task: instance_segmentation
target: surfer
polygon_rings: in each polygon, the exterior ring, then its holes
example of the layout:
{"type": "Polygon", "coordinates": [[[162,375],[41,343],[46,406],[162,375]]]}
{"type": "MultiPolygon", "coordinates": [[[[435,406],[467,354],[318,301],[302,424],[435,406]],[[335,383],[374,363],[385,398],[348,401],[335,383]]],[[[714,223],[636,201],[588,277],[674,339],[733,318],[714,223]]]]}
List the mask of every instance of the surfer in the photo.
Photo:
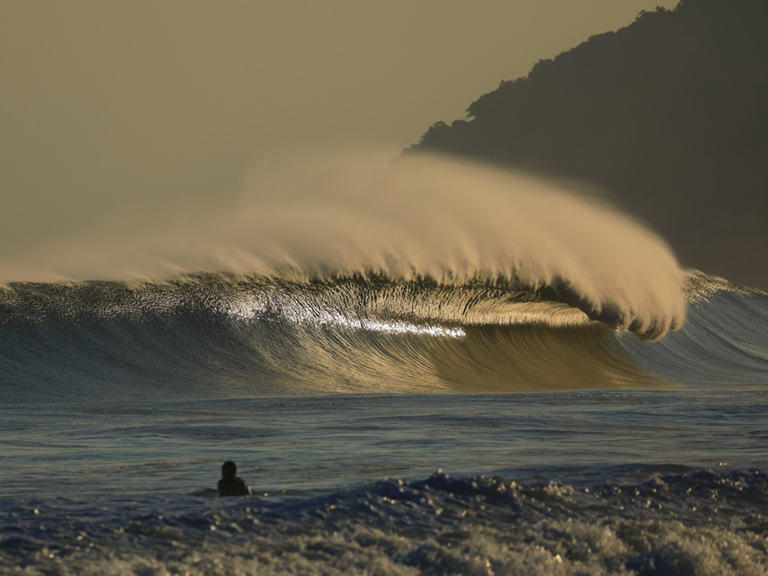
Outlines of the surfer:
{"type": "Polygon", "coordinates": [[[251,495],[251,490],[246,482],[236,476],[237,468],[236,464],[232,461],[225,461],[222,466],[222,478],[218,483],[219,497],[230,496],[247,496],[251,495]]]}

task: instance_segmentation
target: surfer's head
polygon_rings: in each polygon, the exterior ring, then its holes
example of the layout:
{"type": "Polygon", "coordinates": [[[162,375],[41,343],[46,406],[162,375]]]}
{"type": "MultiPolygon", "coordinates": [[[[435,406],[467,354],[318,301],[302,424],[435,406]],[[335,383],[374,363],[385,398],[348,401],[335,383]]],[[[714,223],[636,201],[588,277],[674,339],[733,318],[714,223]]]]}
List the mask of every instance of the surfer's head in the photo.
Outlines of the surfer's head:
{"type": "Polygon", "coordinates": [[[225,461],[222,466],[222,477],[234,477],[236,474],[237,468],[236,464],[232,461],[225,461]]]}

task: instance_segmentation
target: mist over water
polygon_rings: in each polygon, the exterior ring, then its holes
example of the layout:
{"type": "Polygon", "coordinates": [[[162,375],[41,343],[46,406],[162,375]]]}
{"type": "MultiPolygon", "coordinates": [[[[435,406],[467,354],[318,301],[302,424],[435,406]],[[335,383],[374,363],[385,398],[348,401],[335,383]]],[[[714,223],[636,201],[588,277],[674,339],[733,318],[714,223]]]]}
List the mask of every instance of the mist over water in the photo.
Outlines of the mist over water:
{"type": "Polygon", "coordinates": [[[202,213],[189,206],[181,207],[159,226],[151,205],[137,205],[128,219],[105,224],[100,231],[6,258],[0,269],[0,281],[111,280],[163,280],[186,273],[225,272],[306,280],[377,274],[393,279],[431,278],[441,283],[506,280],[534,287],[549,287],[566,295],[572,304],[598,319],[641,333],[653,327],[656,336],[683,323],[685,308],[682,287],[682,272],[665,242],[632,220],[590,197],[524,175],[433,156],[395,160],[383,153],[341,153],[295,157],[257,165],[246,178],[238,198],[222,202],[214,212],[202,213]],[[147,222],[134,215],[148,214],[147,222]]]}

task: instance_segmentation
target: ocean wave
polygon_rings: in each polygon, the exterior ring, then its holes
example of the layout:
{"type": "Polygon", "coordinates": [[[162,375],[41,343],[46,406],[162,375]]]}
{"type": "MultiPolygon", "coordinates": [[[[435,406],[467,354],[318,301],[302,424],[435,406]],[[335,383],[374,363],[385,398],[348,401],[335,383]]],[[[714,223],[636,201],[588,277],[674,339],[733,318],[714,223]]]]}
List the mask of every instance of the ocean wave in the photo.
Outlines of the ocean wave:
{"type": "Polygon", "coordinates": [[[657,342],[646,342],[620,328],[627,323],[594,311],[558,285],[530,286],[505,279],[443,282],[428,278],[406,280],[374,274],[312,279],[206,274],[189,275],[162,283],[89,282],[49,284],[17,284],[0,291],[0,380],[7,390],[6,403],[54,399],[141,397],[198,397],[336,394],[347,393],[517,392],[587,388],[643,388],[712,382],[763,385],[768,371],[768,336],[764,329],[768,306],[765,294],[747,291],[691,275],[687,288],[691,317],[684,328],[657,342]],[[735,314],[743,319],[737,326],[731,321],[735,314]]]}
{"type": "Polygon", "coordinates": [[[685,329],[670,333],[663,339],[650,345],[631,338],[622,338],[621,343],[637,364],[668,381],[692,385],[752,386],[763,387],[768,383],[768,293],[756,289],[737,286],[722,279],[710,277],[700,273],[692,273],[686,284],[686,297],[689,303],[685,329]]]}

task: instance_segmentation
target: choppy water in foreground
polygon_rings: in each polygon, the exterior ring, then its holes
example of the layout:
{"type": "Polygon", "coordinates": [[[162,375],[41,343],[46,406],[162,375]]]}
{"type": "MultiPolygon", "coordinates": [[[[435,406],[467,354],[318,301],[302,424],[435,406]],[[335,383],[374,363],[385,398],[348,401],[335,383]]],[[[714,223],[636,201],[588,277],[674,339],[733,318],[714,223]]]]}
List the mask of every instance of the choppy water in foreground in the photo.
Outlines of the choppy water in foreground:
{"type": "Polygon", "coordinates": [[[24,406],[4,409],[0,435],[4,457],[0,480],[0,563],[6,573],[41,574],[208,574],[304,573],[463,574],[764,574],[768,567],[768,421],[766,392],[593,391],[506,395],[353,395],[315,398],[244,399],[24,406]],[[233,457],[256,492],[254,497],[218,499],[213,491],[222,459],[233,457]]]}

